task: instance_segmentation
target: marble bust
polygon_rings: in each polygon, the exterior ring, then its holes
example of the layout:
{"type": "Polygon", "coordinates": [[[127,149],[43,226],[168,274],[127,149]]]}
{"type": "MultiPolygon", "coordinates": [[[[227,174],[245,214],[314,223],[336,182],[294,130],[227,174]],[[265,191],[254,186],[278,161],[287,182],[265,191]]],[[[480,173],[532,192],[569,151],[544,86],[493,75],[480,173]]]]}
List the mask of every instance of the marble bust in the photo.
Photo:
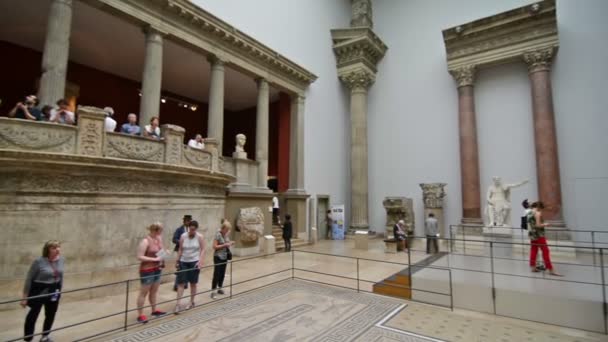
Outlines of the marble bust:
{"type": "Polygon", "coordinates": [[[246,142],[246,137],[244,134],[238,133],[235,138],[236,142],[235,150],[233,153],[233,158],[246,159],[247,159],[247,154],[244,149],[244,146],[246,142]]]}
{"type": "Polygon", "coordinates": [[[493,177],[493,184],[488,189],[486,198],[487,204],[486,212],[487,218],[487,226],[507,227],[511,226],[510,214],[511,208],[511,204],[510,193],[511,189],[526,184],[528,180],[513,184],[503,184],[501,177],[493,177]]]}

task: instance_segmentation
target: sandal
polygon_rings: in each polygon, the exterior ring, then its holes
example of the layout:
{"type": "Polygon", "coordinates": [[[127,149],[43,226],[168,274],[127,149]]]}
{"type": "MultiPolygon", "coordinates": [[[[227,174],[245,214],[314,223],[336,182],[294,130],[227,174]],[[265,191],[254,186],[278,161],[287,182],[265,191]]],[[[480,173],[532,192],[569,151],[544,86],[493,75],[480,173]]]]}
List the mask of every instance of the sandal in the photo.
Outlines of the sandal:
{"type": "Polygon", "coordinates": [[[195,303],[193,302],[191,302],[189,306],[188,305],[187,310],[193,309],[195,307],[195,303]]]}

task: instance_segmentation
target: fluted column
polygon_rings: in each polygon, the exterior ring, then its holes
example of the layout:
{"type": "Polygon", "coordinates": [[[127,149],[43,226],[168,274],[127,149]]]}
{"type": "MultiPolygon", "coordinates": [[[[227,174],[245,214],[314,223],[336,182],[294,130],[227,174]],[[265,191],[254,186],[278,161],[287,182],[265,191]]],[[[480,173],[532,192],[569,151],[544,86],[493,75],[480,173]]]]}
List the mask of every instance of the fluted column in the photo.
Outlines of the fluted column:
{"type": "Polygon", "coordinates": [[[301,95],[292,96],[290,122],[290,152],[289,175],[289,193],[298,193],[303,194],[305,193],[304,186],[304,107],[305,97],[301,95]]]}
{"type": "Polygon", "coordinates": [[[139,124],[142,126],[149,124],[151,118],[159,115],[161,92],[163,61],[163,33],[152,27],[147,27],[144,29],[145,37],[145,52],[144,67],[142,77],[142,85],[140,105],[140,119],[139,124]]]}
{"type": "Polygon", "coordinates": [[[217,139],[219,155],[222,155],[224,120],[224,82],[225,78],[224,61],[223,61],[215,56],[210,56],[208,59],[211,65],[210,79],[208,120],[208,132],[207,136],[217,139]]]}
{"type": "Polygon", "coordinates": [[[556,51],[553,47],[541,50],[534,51],[524,54],[524,60],[528,65],[531,88],[534,129],[538,191],[539,198],[545,205],[544,218],[555,226],[564,226],[562,214],[561,187],[558,153],[550,74],[552,60],[556,51]]]}
{"type": "Polygon", "coordinates": [[[351,169],[351,209],[350,228],[351,232],[355,230],[365,230],[369,229],[368,209],[368,157],[367,134],[367,103],[368,89],[375,79],[375,75],[367,72],[354,72],[341,77],[342,81],[349,87],[350,91],[351,145],[350,155],[351,169]]]}
{"type": "Polygon", "coordinates": [[[268,82],[264,79],[257,79],[258,91],[257,112],[256,121],[256,160],[258,163],[258,187],[260,188],[267,189],[268,161],[269,128],[269,87],[268,82]]]}
{"type": "Polygon", "coordinates": [[[72,0],[52,0],[48,20],[47,29],[41,68],[42,71],[38,96],[42,105],[53,104],[59,99],[64,98],[65,92],[67,69],[69,53],[72,16],[72,0]]]}
{"type": "Polygon", "coordinates": [[[474,100],[474,90],[475,66],[466,66],[459,69],[449,71],[457,82],[458,90],[459,112],[459,133],[462,203],[462,223],[467,224],[482,224],[480,201],[480,188],[479,163],[475,109],[474,100]]]}

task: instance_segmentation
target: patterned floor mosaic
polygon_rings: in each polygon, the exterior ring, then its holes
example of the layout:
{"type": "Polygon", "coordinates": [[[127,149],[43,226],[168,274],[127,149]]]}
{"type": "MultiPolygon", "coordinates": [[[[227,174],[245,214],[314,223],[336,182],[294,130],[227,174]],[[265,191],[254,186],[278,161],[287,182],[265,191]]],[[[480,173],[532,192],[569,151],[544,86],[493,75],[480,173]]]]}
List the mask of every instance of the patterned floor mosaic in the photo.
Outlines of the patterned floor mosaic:
{"type": "Polygon", "coordinates": [[[387,341],[424,342],[437,340],[409,334],[395,329],[382,326],[382,322],[403,309],[405,302],[390,298],[360,293],[348,290],[296,280],[290,280],[236,297],[231,300],[189,312],[174,318],[127,334],[112,338],[111,342],[132,342],[161,340],[182,341],[220,341],[225,342],[248,341],[324,341],[328,342],[349,341],[387,341]]]}

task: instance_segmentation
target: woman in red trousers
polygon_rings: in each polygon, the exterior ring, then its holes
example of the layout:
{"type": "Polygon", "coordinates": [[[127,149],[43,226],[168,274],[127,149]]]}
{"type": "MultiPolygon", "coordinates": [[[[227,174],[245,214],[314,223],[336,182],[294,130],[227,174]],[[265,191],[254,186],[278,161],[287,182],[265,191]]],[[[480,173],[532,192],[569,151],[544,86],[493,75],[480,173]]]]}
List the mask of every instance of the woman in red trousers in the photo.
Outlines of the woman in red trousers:
{"type": "Polygon", "coordinates": [[[550,253],[545,236],[545,228],[549,225],[543,221],[542,212],[544,205],[541,201],[531,204],[532,212],[528,214],[529,232],[529,236],[531,240],[530,262],[531,272],[540,272],[536,267],[536,262],[538,250],[540,247],[545,266],[551,275],[557,276],[561,276],[560,274],[556,273],[550,259],[550,253]]]}

